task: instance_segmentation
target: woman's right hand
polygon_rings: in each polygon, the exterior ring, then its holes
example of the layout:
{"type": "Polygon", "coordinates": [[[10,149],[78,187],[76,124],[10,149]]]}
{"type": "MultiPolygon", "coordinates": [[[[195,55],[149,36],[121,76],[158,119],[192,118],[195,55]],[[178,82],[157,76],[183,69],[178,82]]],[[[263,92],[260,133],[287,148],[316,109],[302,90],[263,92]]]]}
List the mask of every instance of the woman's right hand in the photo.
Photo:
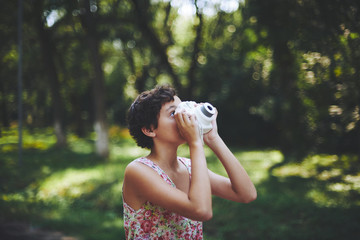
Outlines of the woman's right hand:
{"type": "Polygon", "coordinates": [[[177,112],[175,115],[175,119],[180,133],[182,136],[187,142],[190,145],[198,143],[200,141],[201,143],[201,139],[199,133],[198,126],[195,115],[186,113],[186,111],[180,111],[182,112],[177,112]]]}

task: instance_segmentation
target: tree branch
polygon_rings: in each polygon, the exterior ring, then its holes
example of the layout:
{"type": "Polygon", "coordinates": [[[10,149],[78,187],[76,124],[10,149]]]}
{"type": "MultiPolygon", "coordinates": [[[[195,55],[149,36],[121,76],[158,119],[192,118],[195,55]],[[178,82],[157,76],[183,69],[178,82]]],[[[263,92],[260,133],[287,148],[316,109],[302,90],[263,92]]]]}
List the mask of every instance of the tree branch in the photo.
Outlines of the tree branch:
{"type": "Polygon", "coordinates": [[[148,24],[150,20],[147,11],[149,3],[148,1],[133,0],[134,8],[137,20],[138,26],[140,29],[148,39],[151,47],[155,53],[159,56],[161,64],[169,74],[173,81],[174,86],[180,93],[183,92],[182,86],[181,86],[179,77],[178,77],[168,59],[167,51],[166,46],[163,46],[155,32],[149,24],[148,24]]]}
{"type": "Polygon", "coordinates": [[[188,98],[192,98],[194,93],[194,89],[196,84],[195,81],[195,75],[197,67],[197,61],[199,54],[200,50],[200,46],[202,38],[203,18],[202,13],[199,12],[199,9],[197,5],[197,1],[195,1],[196,13],[197,16],[199,20],[199,24],[196,27],[196,36],[194,42],[193,52],[191,58],[191,62],[190,67],[188,72],[188,76],[189,84],[187,90],[187,96],[188,98]]]}

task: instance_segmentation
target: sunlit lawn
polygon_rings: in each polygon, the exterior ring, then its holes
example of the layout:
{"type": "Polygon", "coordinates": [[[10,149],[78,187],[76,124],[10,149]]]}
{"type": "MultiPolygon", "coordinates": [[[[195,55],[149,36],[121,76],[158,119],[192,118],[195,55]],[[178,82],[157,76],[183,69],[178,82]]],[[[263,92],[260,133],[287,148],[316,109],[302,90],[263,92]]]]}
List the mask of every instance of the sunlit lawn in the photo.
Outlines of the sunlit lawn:
{"type": "MultiPolygon", "coordinates": [[[[122,200],[121,191],[124,168],[131,160],[148,152],[136,147],[124,130],[114,127],[110,131],[112,138],[110,159],[104,162],[93,154],[93,137],[80,139],[73,135],[68,136],[69,147],[63,151],[53,148],[55,139],[51,131],[43,129],[30,132],[26,131],[24,135],[24,148],[22,165],[18,163],[16,128],[5,132],[0,140],[0,223],[15,221],[28,223],[37,228],[60,231],[80,239],[124,239],[122,215],[122,200]]],[[[251,204],[240,204],[214,198],[214,218],[204,224],[205,239],[357,239],[360,235],[360,177],[359,160],[352,156],[320,155],[309,156],[300,164],[291,163],[277,167],[272,171],[268,170],[274,165],[283,162],[283,155],[278,150],[249,150],[233,148],[236,155],[248,171],[258,190],[258,199],[251,204]]],[[[210,150],[206,149],[209,168],[220,174],[225,174],[221,166],[210,150]]],[[[181,155],[187,155],[187,149],[185,145],[180,150],[181,155]]]]}

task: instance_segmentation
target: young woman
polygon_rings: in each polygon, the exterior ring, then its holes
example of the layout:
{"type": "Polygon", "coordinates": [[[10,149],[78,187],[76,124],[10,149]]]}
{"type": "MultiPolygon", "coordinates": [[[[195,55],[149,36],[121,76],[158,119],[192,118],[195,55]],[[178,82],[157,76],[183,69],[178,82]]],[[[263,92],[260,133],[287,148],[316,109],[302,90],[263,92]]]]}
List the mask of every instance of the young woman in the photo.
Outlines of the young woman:
{"type": "Polygon", "coordinates": [[[175,114],[175,110],[181,101],[176,94],[174,89],[168,86],[159,86],[151,90],[141,93],[132,104],[128,113],[128,121],[130,133],[140,147],[151,149],[149,155],[135,160],[126,167],[123,188],[124,222],[126,239],[203,239],[202,222],[212,218],[212,194],[233,201],[247,203],[256,199],[257,194],[254,186],[245,170],[226,145],[218,134],[216,120],[213,121],[213,129],[203,136],[203,141],[217,156],[228,174],[228,178],[216,174],[208,169],[204,153],[203,144],[197,128],[196,117],[183,111],[175,114]],[[188,143],[190,151],[190,159],[177,156],[178,145],[188,143]]]}

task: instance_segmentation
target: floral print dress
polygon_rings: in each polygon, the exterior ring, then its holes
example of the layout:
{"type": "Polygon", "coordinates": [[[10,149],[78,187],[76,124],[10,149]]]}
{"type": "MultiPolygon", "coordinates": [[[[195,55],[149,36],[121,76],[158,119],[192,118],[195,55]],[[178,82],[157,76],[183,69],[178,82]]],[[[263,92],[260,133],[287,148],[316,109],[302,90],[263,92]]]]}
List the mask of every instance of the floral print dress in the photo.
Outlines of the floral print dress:
{"type": "MultiPolygon", "coordinates": [[[[159,206],[155,205],[150,202],[146,202],[141,208],[136,211],[133,209],[123,201],[124,211],[124,224],[126,239],[136,240],[145,239],[203,239],[202,222],[192,220],[175,213],[169,211],[159,206]]],[[[176,187],[175,185],[166,173],[157,165],[149,159],[145,158],[140,158],[133,161],[136,161],[142,163],[152,168],[169,184],[174,187],[176,187]]],[[[184,158],[178,158],[187,168],[191,178],[191,163],[190,159],[184,158]]]]}

